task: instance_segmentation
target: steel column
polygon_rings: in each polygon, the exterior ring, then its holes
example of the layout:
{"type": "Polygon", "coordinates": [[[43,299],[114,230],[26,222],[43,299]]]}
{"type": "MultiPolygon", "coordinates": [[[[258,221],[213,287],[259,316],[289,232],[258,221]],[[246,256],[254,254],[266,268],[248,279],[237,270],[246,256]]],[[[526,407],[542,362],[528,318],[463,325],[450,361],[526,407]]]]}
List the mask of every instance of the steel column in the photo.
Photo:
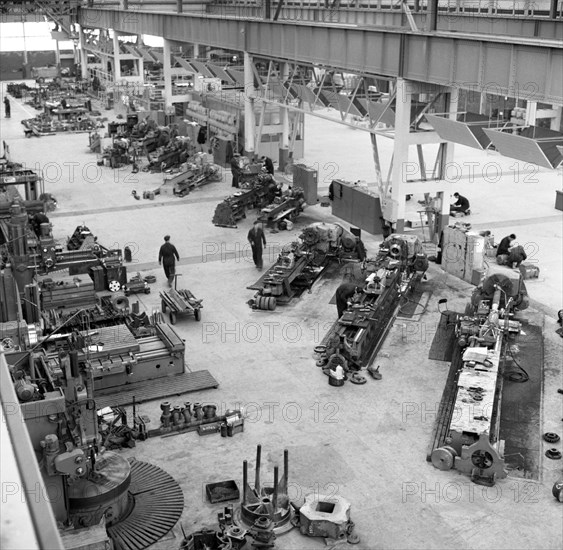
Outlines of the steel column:
{"type": "Polygon", "coordinates": [[[164,38],[163,45],[163,66],[164,88],[164,95],[165,107],[172,107],[172,70],[171,63],[171,41],[164,38]]]}
{"type": "MultiPolygon", "coordinates": [[[[282,130],[280,138],[281,138],[281,145],[279,153],[279,165],[280,171],[284,169],[289,157],[289,132],[290,128],[289,121],[289,109],[286,107],[280,107],[280,115],[282,130]]],[[[283,82],[287,81],[289,77],[289,67],[288,63],[283,63],[281,67],[280,81],[283,82]]],[[[298,123],[296,119],[295,124],[298,123]]]]}
{"type": "Polygon", "coordinates": [[[87,81],[88,77],[88,55],[85,46],[85,35],[84,31],[82,27],[80,27],[79,30],[80,55],[81,75],[82,79],[87,81]]]}
{"type": "Polygon", "coordinates": [[[370,133],[370,137],[372,146],[372,150],[375,168],[376,182],[380,196],[383,197],[386,195],[385,190],[383,184],[379,154],[377,144],[377,137],[375,133],[370,133]]]}
{"type": "MultiPolygon", "coordinates": [[[[449,221],[451,186],[447,179],[447,166],[453,164],[454,154],[454,143],[450,142],[443,142],[440,148],[440,154],[437,177],[443,184],[444,191],[437,194],[441,199],[441,210],[440,217],[438,221],[436,235],[439,237],[442,228],[446,227],[449,221]]],[[[458,104],[459,94],[456,89],[455,91],[445,94],[446,100],[446,109],[449,119],[456,120],[458,111],[458,104]]]]}
{"type": "Polygon", "coordinates": [[[113,32],[113,83],[118,84],[121,79],[120,52],[119,40],[118,38],[119,32],[114,29],[113,32]]]}
{"type": "Polygon", "coordinates": [[[411,104],[412,94],[404,78],[398,78],[396,84],[396,102],[395,125],[395,132],[393,154],[393,164],[391,180],[391,198],[398,204],[396,226],[393,230],[399,233],[404,230],[406,206],[406,194],[404,190],[405,176],[405,172],[408,161],[411,104]]]}
{"type": "Polygon", "coordinates": [[[256,125],[254,107],[255,96],[253,64],[251,55],[245,51],[244,54],[244,81],[245,85],[244,89],[245,107],[244,112],[245,116],[244,127],[244,144],[245,154],[252,158],[255,151],[255,140],[254,138],[256,125]]]}
{"type": "Polygon", "coordinates": [[[437,30],[438,18],[438,0],[428,0],[426,26],[426,31],[433,32],[437,30]]]}

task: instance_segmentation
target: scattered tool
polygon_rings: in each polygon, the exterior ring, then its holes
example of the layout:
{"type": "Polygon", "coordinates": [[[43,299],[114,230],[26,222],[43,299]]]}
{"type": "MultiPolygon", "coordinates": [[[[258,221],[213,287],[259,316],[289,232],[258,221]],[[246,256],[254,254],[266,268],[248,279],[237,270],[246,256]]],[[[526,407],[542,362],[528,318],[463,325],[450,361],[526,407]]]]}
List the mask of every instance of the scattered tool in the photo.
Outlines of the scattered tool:
{"type": "Polygon", "coordinates": [[[380,380],[382,379],[382,375],[379,371],[380,366],[378,365],[375,369],[374,367],[370,365],[367,369],[368,373],[376,380],[380,380]]]}

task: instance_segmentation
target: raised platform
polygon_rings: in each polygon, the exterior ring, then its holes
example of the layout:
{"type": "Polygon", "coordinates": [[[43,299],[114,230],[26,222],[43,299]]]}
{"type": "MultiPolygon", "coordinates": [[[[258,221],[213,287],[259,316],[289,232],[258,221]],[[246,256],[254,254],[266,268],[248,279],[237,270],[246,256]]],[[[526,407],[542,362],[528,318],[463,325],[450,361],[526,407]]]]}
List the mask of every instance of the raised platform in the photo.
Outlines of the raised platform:
{"type": "Polygon", "coordinates": [[[97,392],[95,398],[97,408],[103,408],[109,406],[121,406],[144,402],[175,395],[180,395],[191,392],[219,387],[217,380],[206,370],[200,370],[179,375],[144,381],[97,392]]]}

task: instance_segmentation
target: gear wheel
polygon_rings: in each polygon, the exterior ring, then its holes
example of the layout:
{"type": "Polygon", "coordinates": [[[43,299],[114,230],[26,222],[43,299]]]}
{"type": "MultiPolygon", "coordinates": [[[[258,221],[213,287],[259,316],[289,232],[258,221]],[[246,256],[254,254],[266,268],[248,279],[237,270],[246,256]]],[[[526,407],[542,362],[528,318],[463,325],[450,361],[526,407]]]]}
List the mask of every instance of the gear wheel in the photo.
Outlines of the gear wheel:
{"type": "Polygon", "coordinates": [[[557,434],[553,432],[545,432],[543,436],[544,440],[550,443],[555,443],[559,441],[561,437],[557,434]]]}

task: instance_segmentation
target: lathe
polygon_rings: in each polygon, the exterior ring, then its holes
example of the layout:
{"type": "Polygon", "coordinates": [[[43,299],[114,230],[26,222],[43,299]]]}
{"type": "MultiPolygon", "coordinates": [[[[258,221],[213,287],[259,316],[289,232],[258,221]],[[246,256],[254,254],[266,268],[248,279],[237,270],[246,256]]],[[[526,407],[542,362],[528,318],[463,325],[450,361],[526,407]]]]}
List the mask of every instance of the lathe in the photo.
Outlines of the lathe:
{"type": "Polygon", "coordinates": [[[364,269],[367,276],[360,292],[354,296],[349,307],[326,334],[321,343],[315,350],[318,356],[317,365],[322,367],[327,375],[339,365],[345,373],[357,371],[369,366],[380,347],[397,314],[401,299],[409,294],[421,280],[429,264],[420,241],[415,235],[392,234],[381,243],[377,258],[364,261],[364,269]]]}
{"type": "Polygon", "coordinates": [[[451,368],[458,367],[453,381],[454,390],[446,401],[447,391],[441,405],[438,425],[440,429],[436,439],[442,443],[436,446],[429,457],[435,467],[442,470],[454,468],[470,476],[474,482],[490,486],[507,475],[503,453],[504,443],[499,437],[500,425],[500,406],[502,395],[504,363],[510,344],[520,332],[521,324],[515,317],[517,310],[527,308],[527,301],[521,279],[494,273],[484,281],[483,285],[475,290],[465,315],[458,315],[455,326],[456,346],[451,368]]]}
{"type": "Polygon", "coordinates": [[[236,222],[246,217],[246,210],[252,208],[260,208],[270,203],[273,199],[276,187],[277,187],[271,175],[261,171],[261,173],[251,173],[240,185],[240,189],[217,205],[212,221],[215,226],[237,228],[236,222]]]}
{"type": "Polygon", "coordinates": [[[339,262],[346,261],[358,261],[365,258],[365,250],[361,240],[338,224],[322,223],[318,222],[310,225],[304,229],[298,241],[291,243],[283,248],[275,264],[255,283],[247,288],[258,291],[248,305],[257,309],[274,309],[278,303],[283,304],[288,303],[291,299],[312,286],[333,259],[339,262]]]}

